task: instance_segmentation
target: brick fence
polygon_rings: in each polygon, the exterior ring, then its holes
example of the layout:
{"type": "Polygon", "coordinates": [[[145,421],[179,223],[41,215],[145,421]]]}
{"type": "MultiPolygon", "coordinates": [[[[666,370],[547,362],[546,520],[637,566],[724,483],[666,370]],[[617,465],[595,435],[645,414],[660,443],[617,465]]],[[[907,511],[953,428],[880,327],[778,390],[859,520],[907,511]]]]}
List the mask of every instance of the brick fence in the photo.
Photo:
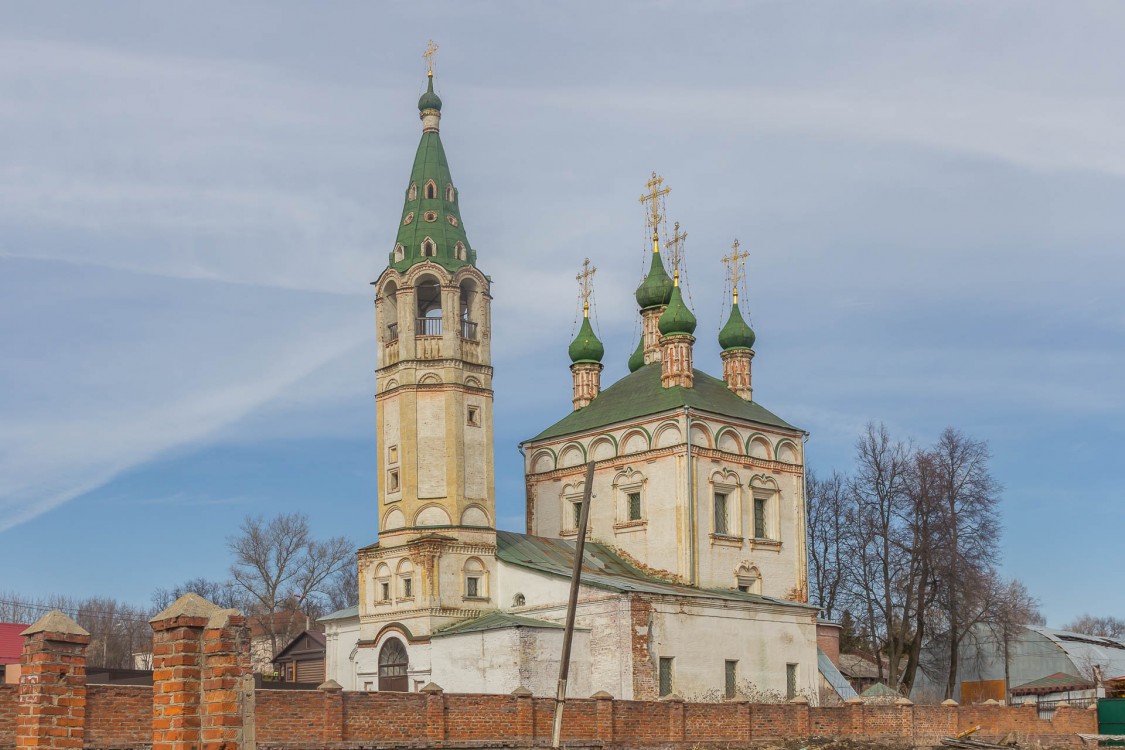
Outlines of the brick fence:
{"type": "MultiPolygon", "coordinates": [[[[16,686],[0,686],[0,750],[130,749],[152,746],[153,750],[346,750],[362,748],[459,748],[550,745],[553,699],[521,695],[446,694],[434,685],[419,693],[344,692],[331,681],[315,691],[252,689],[244,621],[235,611],[219,609],[197,597],[179,601],[154,619],[154,686],[85,685],[85,632],[59,614],[25,644],[24,663],[46,665],[41,674],[16,686]]],[[[566,702],[563,739],[566,744],[628,750],[738,747],[826,737],[899,746],[935,745],[943,737],[980,725],[976,737],[998,739],[1014,733],[1020,743],[1053,746],[1081,744],[1077,734],[1097,732],[1095,711],[1060,706],[1052,721],[1039,720],[1035,707],[874,705],[858,703],[820,708],[801,703],[767,705],[732,702],[705,704],[669,699],[658,701],[621,701],[603,694],[566,702]]]]}

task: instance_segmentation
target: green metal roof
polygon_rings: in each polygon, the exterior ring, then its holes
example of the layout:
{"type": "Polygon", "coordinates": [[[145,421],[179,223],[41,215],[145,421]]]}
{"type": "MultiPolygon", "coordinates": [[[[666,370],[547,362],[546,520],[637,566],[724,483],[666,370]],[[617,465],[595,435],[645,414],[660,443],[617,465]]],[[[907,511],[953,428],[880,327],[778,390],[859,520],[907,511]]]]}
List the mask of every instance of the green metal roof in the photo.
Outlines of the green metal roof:
{"type": "Polygon", "coordinates": [[[635,293],[635,298],[642,309],[667,305],[672,295],[673,282],[667,273],[658,250],[654,247],[650,263],[650,270],[635,293]]]}
{"type": "Polygon", "coordinates": [[[896,698],[903,697],[901,693],[889,687],[882,682],[878,682],[868,688],[859,695],[864,698],[896,698]]]}
{"type": "Polygon", "coordinates": [[[670,300],[665,310],[661,315],[658,322],[658,328],[661,334],[693,334],[697,326],[697,320],[684,301],[677,281],[673,288],[670,300]]]}
{"type": "MultiPolygon", "coordinates": [[[[427,260],[434,262],[451,271],[470,264],[475,265],[476,256],[469,243],[459,211],[459,192],[454,187],[453,200],[446,200],[448,186],[453,184],[445,152],[438,131],[423,132],[418,148],[405,194],[404,208],[400,217],[396,243],[403,245],[404,255],[401,261],[396,262],[394,248],[389,254],[389,265],[401,272],[416,264],[427,260]],[[422,243],[428,238],[434,242],[436,256],[422,257],[422,243]],[[432,180],[436,187],[436,197],[426,198],[426,184],[432,180]],[[464,245],[466,261],[458,260],[455,251],[458,241],[464,245]],[[411,197],[411,186],[415,188],[413,201],[411,197]]],[[[429,90],[421,99],[432,105],[433,101],[426,98],[432,94],[432,78],[429,90]]],[[[433,99],[439,101],[434,93],[433,99]]]]}
{"type": "Polygon", "coordinates": [[[546,629],[565,629],[562,624],[535,619],[496,611],[492,611],[477,617],[462,621],[446,627],[434,632],[432,637],[437,637],[515,627],[522,627],[546,629]]]}
{"type": "Polygon", "coordinates": [[[573,363],[587,362],[592,363],[600,363],[604,354],[604,346],[596,336],[591,326],[589,317],[585,316],[576,337],[569,347],[568,352],[573,363]]]}
{"type": "Polygon", "coordinates": [[[644,340],[643,335],[642,336],[638,343],[637,347],[628,360],[628,367],[631,373],[636,371],[644,366],[644,340]]]}
{"type": "Polygon", "coordinates": [[[694,369],[694,385],[691,389],[680,387],[664,388],[661,384],[661,363],[647,364],[605,389],[587,406],[571,413],[527,442],[535,442],[598,429],[662,412],[689,407],[714,414],[741,419],[763,425],[800,431],[755,402],[744,400],[729,390],[724,381],[694,369]]]}
{"type": "MultiPolygon", "coordinates": [[[[580,578],[583,585],[623,593],[633,592],[672,596],[685,596],[767,604],[812,609],[817,607],[731,589],[706,589],[668,581],[640,571],[616,553],[611,547],[595,542],[586,541],[580,578]]],[[[569,579],[573,571],[575,543],[567,540],[548,538],[497,530],[497,557],[506,563],[532,569],[546,574],[569,579]]]]}
{"type": "Polygon", "coordinates": [[[358,617],[358,605],[346,608],[345,608],[318,618],[318,622],[349,619],[358,617]]]}
{"type": "Polygon", "coordinates": [[[737,302],[733,302],[728,320],[719,333],[718,341],[723,351],[735,349],[752,349],[756,338],[755,334],[742,316],[737,302]]]}

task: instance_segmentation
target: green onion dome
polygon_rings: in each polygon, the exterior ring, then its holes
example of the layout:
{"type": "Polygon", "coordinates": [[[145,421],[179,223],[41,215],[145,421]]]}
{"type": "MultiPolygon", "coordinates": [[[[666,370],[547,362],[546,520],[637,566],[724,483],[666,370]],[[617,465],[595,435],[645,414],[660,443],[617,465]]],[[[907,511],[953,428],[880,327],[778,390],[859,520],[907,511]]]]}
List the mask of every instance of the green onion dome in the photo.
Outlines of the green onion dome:
{"type": "Polygon", "coordinates": [[[672,290],[671,298],[666,309],[661,316],[658,323],[658,328],[661,334],[665,335],[676,334],[692,334],[696,328],[697,324],[696,318],[684,303],[678,282],[678,271],[677,278],[672,290]]]}
{"type": "Polygon", "coordinates": [[[644,340],[643,334],[635,350],[628,360],[628,367],[631,372],[635,372],[645,365],[644,356],[644,340]]]}
{"type": "Polygon", "coordinates": [[[672,295],[673,282],[666,272],[659,252],[653,252],[652,257],[650,271],[636,291],[635,296],[641,309],[667,305],[672,295]]]}
{"type": "Polygon", "coordinates": [[[604,353],[604,346],[596,336],[590,324],[588,315],[586,316],[574,341],[570,345],[568,350],[572,363],[600,363],[604,353]]]}
{"type": "Polygon", "coordinates": [[[728,320],[719,333],[718,340],[723,351],[735,349],[751,349],[756,339],[755,333],[742,317],[736,300],[733,304],[728,320]]]}
{"type": "Polygon", "coordinates": [[[434,91],[433,86],[433,78],[431,74],[428,78],[428,90],[420,98],[418,104],[419,111],[423,111],[430,109],[440,111],[442,106],[441,100],[434,91]]]}

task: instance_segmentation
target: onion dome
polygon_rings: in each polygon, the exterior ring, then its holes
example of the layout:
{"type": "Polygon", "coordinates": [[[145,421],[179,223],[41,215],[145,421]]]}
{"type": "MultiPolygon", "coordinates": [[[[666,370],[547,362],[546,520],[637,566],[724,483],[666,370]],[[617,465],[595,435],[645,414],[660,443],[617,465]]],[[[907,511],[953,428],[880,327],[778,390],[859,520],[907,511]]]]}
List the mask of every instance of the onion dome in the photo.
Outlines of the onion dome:
{"type": "Polygon", "coordinates": [[[659,319],[658,326],[660,333],[664,335],[677,334],[692,334],[697,327],[697,320],[683,300],[679,285],[679,274],[677,269],[668,306],[659,319]]]}
{"type": "Polygon", "coordinates": [[[735,349],[752,349],[756,337],[754,331],[744,320],[739,309],[736,297],[733,303],[728,320],[719,333],[718,340],[723,352],[735,349]]]}
{"type": "Polygon", "coordinates": [[[654,240],[654,250],[652,257],[650,271],[636,291],[635,297],[641,309],[667,305],[671,299],[673,283],[671,278],[667,274],[654,240]]]}
{"type": "Polygon", "coordinates": [[[588,314],[584,318],[576,338],[569,346],[568,353],[573,363],[600,363],[604,353],[604,346],[596,336],[590,324],[588,314]]]}
{"type": "Polygon", "coordinates": [[[628,360],[628,367],[630,372],[635,372],[644,366],[644,340],[643,334],[635,350],[628,360]]]}
{"type": "Polygon", "coordinates": [[[433,77],[431,73],[428,77],[428,90],[420,98],[418,104],[418,110],[423,111],[430,109],[440,111],[442,106],[442,102],[439,96],[434,92],[433,85],[433,77]]]}

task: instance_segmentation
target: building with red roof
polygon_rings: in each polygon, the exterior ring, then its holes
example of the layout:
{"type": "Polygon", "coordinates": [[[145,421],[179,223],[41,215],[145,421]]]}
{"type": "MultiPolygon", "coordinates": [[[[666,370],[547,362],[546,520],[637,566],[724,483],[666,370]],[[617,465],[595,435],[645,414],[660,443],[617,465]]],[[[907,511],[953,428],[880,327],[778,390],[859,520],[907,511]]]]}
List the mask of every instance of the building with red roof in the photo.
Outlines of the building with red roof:
{"type": "Polygon", "coordinates": [[[20,667],[19,663],[22,651],[24,638],[20,634],[29,627],[25,624],[11,623],[0,623],[0,683],[15,683],[19,681],[20,667]]]}

